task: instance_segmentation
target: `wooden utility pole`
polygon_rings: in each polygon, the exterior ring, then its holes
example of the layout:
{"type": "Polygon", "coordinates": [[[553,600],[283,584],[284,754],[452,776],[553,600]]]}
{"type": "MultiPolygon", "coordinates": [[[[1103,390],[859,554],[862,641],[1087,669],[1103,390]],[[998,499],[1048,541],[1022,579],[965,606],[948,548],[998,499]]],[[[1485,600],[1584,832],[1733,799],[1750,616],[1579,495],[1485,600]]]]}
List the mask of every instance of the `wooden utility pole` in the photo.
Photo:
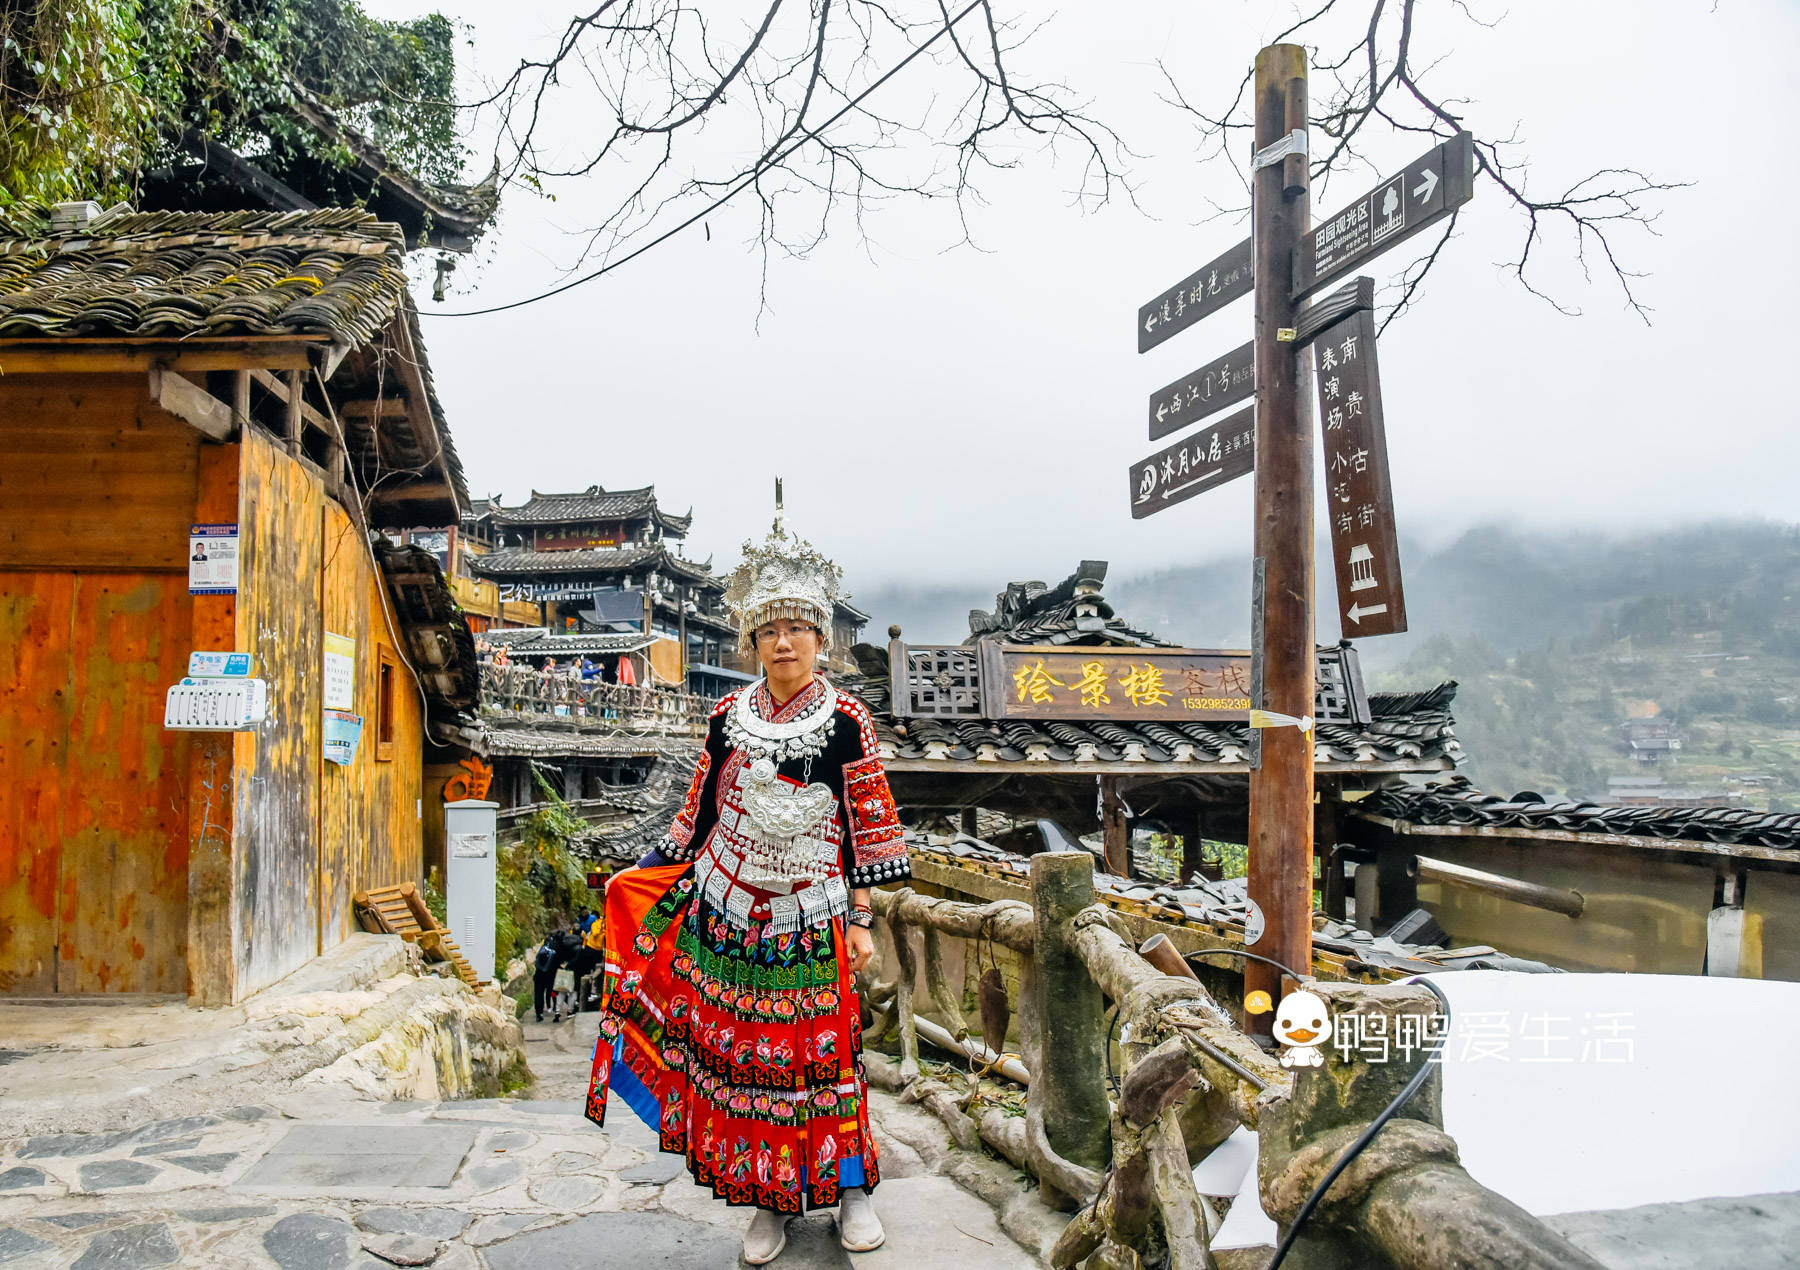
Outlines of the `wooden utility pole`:
{"type": "MultiPolygon", "coordinates": [[[[1253,172],[1254,314],[1256,412],[1254,553],[1263,565],[1260,708],[1300,720],[1314,713],[1313,525],[1314,445],[1303,365],[1294,336],[1297,306],[1292,297],[1293,261],[1309,221],[1307,134],[1307,62],[1304,48],[1280,43],[1260,50],[1255,63],[1255,147],[1259,156],[1287,140],[1286,156],[1263,163],[1253,172]]],[[[1249,896],[1262,912],[1266,928],[1249,949],[1305,973],[1310,972],[1314,762],[1312,732],[1289,724],[1263,728],[1259,763],[1250,776],[1249,896]]],[[[1278,1000],[1283,988],[1278,971],[1251,961],[1246,968],[1246,991],[1262,988],[1278,1000]]],[[[1273,1014],[1250,1016],[1266,1031],[1273,1014]]]]}

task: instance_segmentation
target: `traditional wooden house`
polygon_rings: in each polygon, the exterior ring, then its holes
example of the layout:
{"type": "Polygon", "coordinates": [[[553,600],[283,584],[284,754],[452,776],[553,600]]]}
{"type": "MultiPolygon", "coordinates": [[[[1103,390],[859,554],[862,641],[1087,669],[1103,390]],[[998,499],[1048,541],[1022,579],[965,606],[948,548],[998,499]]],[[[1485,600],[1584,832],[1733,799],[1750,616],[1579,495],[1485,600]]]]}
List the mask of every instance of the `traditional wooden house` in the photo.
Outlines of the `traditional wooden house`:
{"type": "MultiPolygon", "coordinates": [[[[507,635],[511,654],[539,663],[551,658],[589,657],[600,661],[615,679],[620,658],[635,658],[632,682],[664,684],[715,698],[756,676],[738,652],[736,627],[723,601],[726,584],[709,565],[684,559],[676,548],[691,528],[692,514],[676,515],[661,508],[653,487],[608,491],[597,485],[570,494],[533,493],[525,503],[510,508],[493,499],[474,507],[459,538],[462,549],[456,567],[497,585],[501,604],[537,603],[543,606],[544,639],[507,635]]],[[[845,603],[834,614],[835,669],[849,670],[848,650],[858,637],[868,615],[845,603]]]]}
{"type": "Polygon", "coordinates": [[[234,1002],[282,977],[353,930],[353,892],[421,877],[425,750],[434,735],[449,754],[468,742],[475,687],[470,639],[429,556],[381,543],[379,531],[456,522],[468,500],[408,295],[401,230],[358,211],[113,214],[62,228],[14,224],[0,243],[0,648],[0,994],[177,993],[200,1005],[234,1002]],[[248,654],[250,675],[267,683],[266,717],[246,731],[166,729],[167,691],[191,673],[194,652],[248,654]]]}
{"type": "MultiPolygon", "coordinates": [[[[1119,618],[1102,594],[1106,563],[1089,561],[1058,585],[1014,583],[998,597],[994,612],[970,614],[971,635],[961,645],[910,645],[896,628],[887,649],[859,646],[864,676],[848,684],[870,703],[895,798],[917,818],[958,815],[972,834],[976,809],[1056,819],[1078,834],[1103,828],[1110,871],[1129,874],[1134,840],[1156,834],[1181,842],[1183,875],[1202,873],[1212,842],[1247,842],[1248,786],[1256,735],[1248,723],[1251,668],[1247,651],[1180,648],[1119,618]]],[[[1346,801],[1399,777],[1452,771],[1461,753],[1448,710],[1455,684],[1411,694],[1366,694],[1353,647],[1320,648],[1314,744],[1319,791],[1317,840],[1329,848],[1346,801]]]]}

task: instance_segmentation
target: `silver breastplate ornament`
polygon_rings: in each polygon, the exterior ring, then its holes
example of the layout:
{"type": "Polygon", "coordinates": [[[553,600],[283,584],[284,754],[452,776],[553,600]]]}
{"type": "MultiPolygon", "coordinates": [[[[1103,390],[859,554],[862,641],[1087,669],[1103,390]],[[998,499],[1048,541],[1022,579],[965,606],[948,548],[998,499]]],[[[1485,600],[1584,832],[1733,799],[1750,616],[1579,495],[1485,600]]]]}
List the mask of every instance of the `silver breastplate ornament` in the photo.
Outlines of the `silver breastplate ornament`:
{"type": "Polygon", "coordinates": [[[836,709],[837,695],[829,683],[821,680],[822,692],[819,702],[793,719],[774,724],[761,718],[751,706],[754,690],[742,692],[727,717],[727,740],[752,759],[739,782],[745,817],[738,828],[746,844],[743,879],[748,882],[807,883],[830,877],[836,872],[836,847],[817,831],[835,810],[836,799],[828,785],[808,780],[799,787],[778,777],[777,763],[786,758],[805,758],[808,778],[812,759],[824,751],[836,709]]]}

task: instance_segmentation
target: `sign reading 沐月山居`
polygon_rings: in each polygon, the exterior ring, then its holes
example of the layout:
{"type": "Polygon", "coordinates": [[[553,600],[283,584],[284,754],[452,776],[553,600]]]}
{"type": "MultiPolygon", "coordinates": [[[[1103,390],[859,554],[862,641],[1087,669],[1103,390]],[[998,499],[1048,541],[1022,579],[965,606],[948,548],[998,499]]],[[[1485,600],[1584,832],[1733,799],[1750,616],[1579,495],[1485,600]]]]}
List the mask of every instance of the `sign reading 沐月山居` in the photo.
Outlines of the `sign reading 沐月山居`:
{"type": "Polygon", "coordinates": [[[1244,720],[1250,711],[1250,653],[1151,648],[1036,647],[986,644],[982,646],[983,712],[990,718],[1094,720],[1244,720]]]}

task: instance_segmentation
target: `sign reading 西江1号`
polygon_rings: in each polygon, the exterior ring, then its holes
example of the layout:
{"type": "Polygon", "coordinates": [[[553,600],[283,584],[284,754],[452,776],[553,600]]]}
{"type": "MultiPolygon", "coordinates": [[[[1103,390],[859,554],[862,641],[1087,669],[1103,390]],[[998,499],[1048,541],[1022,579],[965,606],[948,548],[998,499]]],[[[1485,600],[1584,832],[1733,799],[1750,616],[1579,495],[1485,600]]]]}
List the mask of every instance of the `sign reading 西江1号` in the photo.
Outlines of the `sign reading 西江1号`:
{"type": "Polygon", "coordinates": [[[1244,720],[1250,709],[1250,653],[1143,648],[1088,648],[982,645],[984,711],[991,718],[1094,720],[1244,720]]]}

